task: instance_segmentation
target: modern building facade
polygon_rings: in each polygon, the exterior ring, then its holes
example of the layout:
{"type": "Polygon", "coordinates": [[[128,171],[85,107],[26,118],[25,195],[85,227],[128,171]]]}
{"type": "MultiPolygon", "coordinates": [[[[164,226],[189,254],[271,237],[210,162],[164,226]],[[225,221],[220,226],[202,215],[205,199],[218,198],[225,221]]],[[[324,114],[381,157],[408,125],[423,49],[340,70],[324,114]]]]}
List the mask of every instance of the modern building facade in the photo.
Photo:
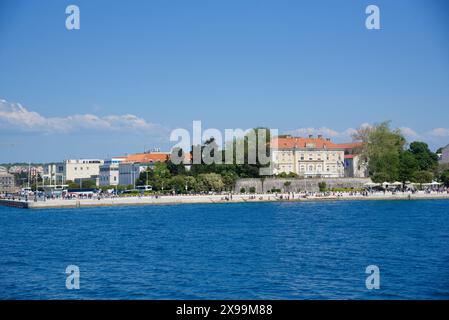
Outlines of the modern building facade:
{"type": "Polygon", "coordinates": [[[62,163],[56,163],[52,164],[48,164],[43,166],[43,173],[44,185],[61,185],[65,183],[64,168],[64,164],[62,163]]]}
{"type": "Polygon", "coordinates": [[[104,164],[104,160],[98,159],[71,159],[69,160],[65,160],[63,164],[65,181],[69,181],[78,182],[85,179],[96,180],[98,186],[99,184],[99,180],[100,166],[104,164]]]}
{"type": "Polygon", "coordinates": [[[99,185],[102,186],[115,186],[119,184],[119,164],[127,158],[125,157],[114,157],[112,158],[104,161],[104,164],[100,166],[99,171],[99,185]]]}
{"type": "MultiPolygon", "coordinates": [[[[349,162],[345,163],[345,155],[353,154],[356,149],[362,145],[359,143],[350,143],[338,144],[334,143],[328,138],[324,139],[321,135],[316,138],[310,136],[307,138],[287,136],[277,137],[272,140],[271,145],[271,160],[273,164],[272,174],[276,175],[283,173],[293,173],[305,178],[340,178],[345,177],[345,171],[346,165],[354,166],[353,159],[349,162]]],[[[352,175],[355,172],[354,167],[350,171],[352,175]]]]}

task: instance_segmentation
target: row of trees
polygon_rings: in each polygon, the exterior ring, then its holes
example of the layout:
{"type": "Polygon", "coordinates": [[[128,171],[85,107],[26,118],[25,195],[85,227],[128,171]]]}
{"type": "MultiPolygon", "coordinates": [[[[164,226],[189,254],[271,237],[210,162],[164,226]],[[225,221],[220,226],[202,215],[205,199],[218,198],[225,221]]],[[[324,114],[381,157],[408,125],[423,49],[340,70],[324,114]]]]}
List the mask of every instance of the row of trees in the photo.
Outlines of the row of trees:
{"type": "Polygon", "coordinates": [[[417,141],[407,144],[406,140],[399,129],[392,130],[388,122],[386,122],[370,127],[365,127],[358,130],[354,137],[356,139],[363,142],[361,153],[362,162],[368,165],[368,171],[370,176],[374,182],[392,182],[397,181],[404,182],[428,183],[435,179],[439,179],[449,186],[449,182],[447,178],[449,175],[449,169],[443,166],[438,164],[438,158],[437,154],[431,151],[426,143],[417,141]]]}
{"type": "MultiPolygon", "coordinates": [[[[252,133],[255,134],[253,140],[247,135],[238,139],[236,138],[228,144],[227,148],[232,147],[234,151],[231,159],[226,159],[226,152],[219,147],[213,137],[209,139],[202,145],[193,146],[191,150],[192,155],[197,151],[201,155],[200,163],[192,164],[189,171],[186,170],[184,164],[175,164],[170,160],[165,163],[156,163],[153,168],[142,172],[136,184],[139,185],[151,185],[155,191],[173,191],[177,193],[218,191],[229,191],[233,189],[237,178],[254,178],[259,177],[259,169],[270,164],[262,164],[257,155],[254,161],[250,161],[249,152],[255,152],[260,144],[267,145],[270,140],[270,130],[267,128],[255,128],[252,133]],[[243,149],[243,164],[239,161],[236,150],[243,149]],[[215,159],[219,158],[221,163],[209,163],[204,159],[208,157],[215,159]],[[259,142],[259,132],[264,130],[264,140],[259,142]]],[[[181,148],[173,151],[181,158],[184,151],[181,148]]],[[[266,156],[270,155],[268,150],[266,156]]]]}
{"type": "Polygon", "coordinates": [[[218,191],[228,190],[232,190],[236,180],[238,178],[233,171],[220,172],[221,174],[214,172],[208,172],[200,173],[192,171],[188,172],[185,169],[183,165],[176,165],[169,161],[166,163],[156,163],[153,168],[141,173],[137,181],[137,185],[151,185],[155,191],[159,191],[163,192],[172,191],[179,193],[218,191]]]}

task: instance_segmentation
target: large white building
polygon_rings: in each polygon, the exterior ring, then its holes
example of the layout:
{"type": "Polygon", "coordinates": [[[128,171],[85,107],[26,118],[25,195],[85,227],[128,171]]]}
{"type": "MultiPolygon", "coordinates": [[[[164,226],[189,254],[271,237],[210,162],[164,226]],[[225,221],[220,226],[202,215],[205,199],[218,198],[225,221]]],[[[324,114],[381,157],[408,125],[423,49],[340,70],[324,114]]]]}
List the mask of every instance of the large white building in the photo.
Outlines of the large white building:
{"type": "Polygon", "coordinates": [[[42,176],[44,180],[44,184],[47,185],[62,185],[65,183],[64,168],[64,164],[62,163],[55,163],[53,164],[48,164],[43,166],[43,174],[42,176]]]}
{"type": "Polygon", "coordinates": [[[105,160],[104,164],[100,166],[99,171],[99,185],[102,186],[115,186],[119,184],[119,165],[122,161],[126,159],[126,157],[114,157],[108,160],[105,160]]]}
{"type": "MultiPolygon", "coordinates": [[[[271,145],[271,159],[273,166],[272,174],[277,175],[281,173],[294,173],[301,177],[310,178],[338,178],[347,176],[347,165],[353,165],[352,161],[345,162],[345,155],[352,154],[355,149],[362,145],[359,143],[334,144],[330,139],[326,139],[321,136],[317,138],[310,136],[307,138],[287,136],[283,136],[272,139],[271,145]]],[[[352,172],[356,171],[353,168],[352,172]]]]}
{"type": "Polygon", "coordinates": [[[104,160],[98,159],[71,159],[69,160],[65,160],[63,164],[65,181],[69,181],[78,182],[81,180],[89,179],[90,180],[96,180],[98,186],[99,184],[99,180],[100,166],[104,164],[104,160]]]}

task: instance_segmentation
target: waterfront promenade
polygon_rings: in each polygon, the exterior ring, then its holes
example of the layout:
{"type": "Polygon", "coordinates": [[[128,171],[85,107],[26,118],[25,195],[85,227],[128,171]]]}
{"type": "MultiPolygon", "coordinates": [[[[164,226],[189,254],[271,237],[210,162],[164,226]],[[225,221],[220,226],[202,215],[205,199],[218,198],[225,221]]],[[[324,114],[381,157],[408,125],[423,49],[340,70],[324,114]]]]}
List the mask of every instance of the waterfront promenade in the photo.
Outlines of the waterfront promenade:
{"type": "Polygon", "coordinates": [[[317,193],[307,194],[299,193],[259,194],[233,194],[232,196],[219,194],[215,195],[180,195],[150,196],[119,197],[107,198],[77,199],[53,199],[34,201],[0,199],[0,205],[12,206],[13,207],[34,209],[45,208],[73,208],[103,206],[125,206],[146,205],[211,203],[263,202],[310,201],[333,201],[356,200],[409,200],[432,199],[449,199],[448,192],[440,193],[435,192],[429,193],[420,192],[414,193],[403,192],[405,193],[376,192],[365,195],[358,193],[354,194],[348,193],[333,193],[329,194],[317,193]]]}

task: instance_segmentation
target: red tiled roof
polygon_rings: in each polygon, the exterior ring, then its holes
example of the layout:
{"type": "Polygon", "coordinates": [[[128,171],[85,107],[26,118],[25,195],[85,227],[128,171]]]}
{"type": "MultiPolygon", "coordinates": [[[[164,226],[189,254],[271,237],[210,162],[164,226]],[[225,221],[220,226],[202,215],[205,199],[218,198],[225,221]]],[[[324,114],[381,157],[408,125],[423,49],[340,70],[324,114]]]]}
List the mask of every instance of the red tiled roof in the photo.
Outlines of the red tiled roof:
{"type": "Polygon", "coordinates": [[[308,147],[312,148],[321,149],[351,149],[363,146],[361,142],[357,142],[337,144],[333,142],[323,138],[313,138],[291,137],[282,137],[280,138],[274,138],[271,144],[274,145],[276,139],[277,141],[277,148],[282,149],[291,149],[296,148],[300,149],[308,147]]]}
{"type": "Polygon", "coordinates": [[[349,143],[335,144],[339,148],[348,149],[352,149],[362,147],[363,143],[361,142],[353,142],[349,143]]]}
{"type": "Polygon", "coordinates": [[[167,153],[140,153],[138,154],[134,154],[128,155],[124,161],[125,162],[150,163],[148,162],[165,162],[169,159],[169,154],[167,153]]]}

